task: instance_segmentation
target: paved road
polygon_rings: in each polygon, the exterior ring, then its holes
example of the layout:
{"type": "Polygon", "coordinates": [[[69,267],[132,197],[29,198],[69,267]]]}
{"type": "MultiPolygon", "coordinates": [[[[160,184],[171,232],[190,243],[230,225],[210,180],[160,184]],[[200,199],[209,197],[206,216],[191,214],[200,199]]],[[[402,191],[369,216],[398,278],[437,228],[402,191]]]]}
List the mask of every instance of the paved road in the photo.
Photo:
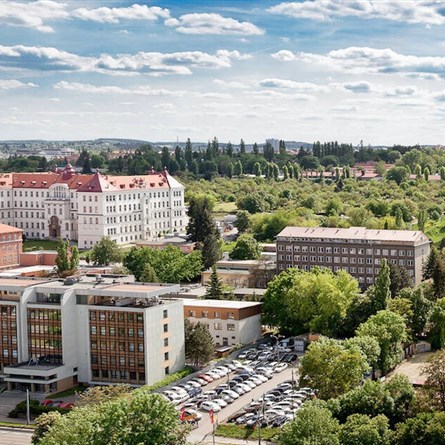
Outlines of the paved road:
{"type": "Polygon", "coordinates": [[[31,439],[32,433],[24,431],[11,431],[0,429],[0,445],[31,445],[31,439]]]}
{"type": "MultiPolygon", "coordinates": [[[[288,368],[284,371],[273,375],[272,379],[255,388],[250,392],[241,396],[231,404],[224,408],[217,414],[218,422],[221,423],[229,418],[228,417],[242,408],[246,405],[253,399],[259,399],[266,392],[270,390],[278,384],[286,380],[292,380],[292,368],[288,368]]],[[[195,429],[190,433],[189,438],[191,442],[207,442],[211,437],[212,429],[213,427],[210,421],[209,415],[205,412],[203,412],[203,418],[199,423],[199,427],[195,429]]],[[[224,379],[220,379],[215,386],[224,382],[224,379]]],[[[207,391],[207,386],[202,389],[207,391]]]]}

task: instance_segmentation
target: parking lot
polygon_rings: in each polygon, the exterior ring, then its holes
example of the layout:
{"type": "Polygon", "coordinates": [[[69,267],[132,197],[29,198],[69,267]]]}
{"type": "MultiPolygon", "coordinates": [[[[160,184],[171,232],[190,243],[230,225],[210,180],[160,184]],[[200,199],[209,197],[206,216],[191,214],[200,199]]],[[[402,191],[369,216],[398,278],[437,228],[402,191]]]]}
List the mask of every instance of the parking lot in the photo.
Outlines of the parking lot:
{"type": "Polygon", "coordinates": [[[297,354],[283,348],[279,350],[262,345],[260,349],[250,348],[239,354],[240,360],[226,361],[216,365],[198,378],[170,389],[178,394],[166,393],[177,407],[181,417],[194,425],[189,438],[192,442],[198,442],[210,439],[214,426],[225,422],[233,422],[243,426],[279,427],[294,418],[295,414],[301,407],[306,399],[313,395],[309,389],[299,389],[297,369],[298,359],[297,354]],[[215,423],[210,422],[212,417],[215,423]]]}

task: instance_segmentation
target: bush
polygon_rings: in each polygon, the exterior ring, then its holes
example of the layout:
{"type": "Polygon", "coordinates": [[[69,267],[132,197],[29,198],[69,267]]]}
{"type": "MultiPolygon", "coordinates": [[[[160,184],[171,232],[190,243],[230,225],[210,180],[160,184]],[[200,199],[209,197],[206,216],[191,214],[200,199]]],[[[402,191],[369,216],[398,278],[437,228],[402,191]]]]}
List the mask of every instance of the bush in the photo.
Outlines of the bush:
{"type": "MultiPolygon", "coordinates": [[[[39,401],[35,400],[30,400],[30,413],[32,417],[36,417],[44,413],[54,412],[55,411],[65,415],[67,413],[71,410],[62,408],[49,406],[45,406],[41,405],[39,401]]],[[[18,403],[15,408],[8,413],[8,417],[13,418],[18,418],[22,415],[26,415],[26,411],[27,407],[26,405],[26,401],[21,401],[23,402],[18,403]]]]}

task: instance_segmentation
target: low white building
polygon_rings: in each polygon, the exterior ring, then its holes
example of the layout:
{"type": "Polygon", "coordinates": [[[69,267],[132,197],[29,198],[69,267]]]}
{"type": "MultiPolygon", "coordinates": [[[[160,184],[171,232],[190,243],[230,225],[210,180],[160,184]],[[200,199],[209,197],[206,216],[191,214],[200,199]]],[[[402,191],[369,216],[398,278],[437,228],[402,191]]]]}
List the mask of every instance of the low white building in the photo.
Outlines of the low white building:
{"type": "Polygon", "coordinates": [[[192,322],[200,322],[207,325],[217,346],[229,346],[237,344],[246,344],[251,343],[261,338],[261,309],[262,303],[256,302],[224,300],[184,299],[184,316],[192,322]]]}
{"type": "Polygon", "coordinates": [[[77,240],[80,249],[86,249],[91,247],[104,236],[108,236],[119,244],[125,244],[147,239],[152,240],[165,233],[184,232],[187,225],[186,209],[184,203],[184,187],[166,171],[159,173],[152,170],[147,175],[133,176],[120,176],[102,175],[98,172],[87,175],[77,173],[69,163],[64,169],[53,172],[35,173],[10,173],[0,174],[0,222],[21,228],[27,238],[38,239],[61,239],[77,240]]]}
{"type": "Polygon", "coordinates": [[[3,381],[8,384],[8,389],[29,390],[33,392],[60,392],[79,383],[92,384],[108,384],[125,383],[135,386],[154,383],[184,367],[185,358],[183,306],[182,301],[159,298],[163,295],[179,291],[179,285],[156,285],[123,281],[128,277],[122,279],[84,276],[80,281],[69,279],[61,280],[28,279],[22,278],[0,278],[0,332],[1,350],[0,363],[3,381]]]}

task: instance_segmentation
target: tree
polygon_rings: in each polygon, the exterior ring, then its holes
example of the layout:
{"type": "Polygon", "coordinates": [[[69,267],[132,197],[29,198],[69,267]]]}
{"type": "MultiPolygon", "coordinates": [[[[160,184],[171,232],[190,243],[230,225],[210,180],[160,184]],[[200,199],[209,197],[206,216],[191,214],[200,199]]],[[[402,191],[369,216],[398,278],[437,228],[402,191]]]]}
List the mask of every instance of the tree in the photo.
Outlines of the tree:
{"type": "Polygon", "coordinates": [[[402,289],[409,288],[413,286],[413,282],[406,268],[402,266],[395,264],[389,264],[390,278],[390,288],[391,298],[396,298],[399,294],[402,289]]]}
{"type": "MultiPolygon", "coordinates": [[[[245,144],[243,139],[241,139],[240,142],[240,153],[243,154],[246,152],[245,144]]],[[[256,154],[258,154],[257,152],[256,154]]]]}
{"type": "Polygon", "coordinates": [[[390,278],[390,270],[386,259],[382,259],[380,269],[376,279],[373,295],[373,303],[375,312],[386,309],[388,301],[391,297],[390,286],[391,285],[390,278]]]}
{"type": "Polygon", "coordinates": [[[191,197],[189,201],[189,206],[188,210],[189,222],[187,226],[187,233],[190,237],[191,241],[196,242],[204,242],[204,239],[210,234],[214,232],[215,224],[211,214],[213,206],[213,202],[208,197],[200,195],[201,196],[196,195],[191,197]]]}
{"type": "Polygon", "coordinates": [[[234,156],[233,155],[233,146],[231,142],[229,140],[229,144],[228,142],[226,149],[226,154],[230,157],[234,156]]]}
{"type": "Polygon", "coordinates": [[[189,137],[186,142],[185,149],[185,154],[184,154],[188,169],[191,170],[191,166],[193,161],[193,154],[192,145],[189,137]]]}
{"type": "Polygon", "coordinates": [[[221,279],[218,277],[217,270],[215,265],[212,266],[212,271],[210,277],[210,279],[206,287],[207,287],[205,297],[209,299],[222,299],[223,295],[223,287],[221,279]]]}
{"type": "Polygon", "coordinates": [[[433,348],[442,348],[445,344],[445,297],[437,300],[432,308],[429,321],[430,321],[430,332],[429,336],[433,348]]]}
{"type": "Polygon", "coordinates": [[[285,165],[282,170],[283,170],[283,179],[286,180],[289,178],[289,171],[287,166],[285,165]]]}
{"type": "Polygon", "coordinates": [[[441,412],[435,412],[433,413],[419,413],[416,417],[410,418],[403,423],[398,424],[393,439],[393,444],[400,445],[445,445],[445,413],[441,412]]]}
{"type": "Polygon", "coordinates": [[[185,353],[186,359],[190,361],[194,366],[202,367],[210,361],[213,356],[214,350],[214,342],[208,327],[203,323],[199,322],[195,323],[186,318],[184,320],[185,344],[185,353]]]}
{"type": "Polygon", "coordinates": [[[119,384],[115,385],[111,385],[90,387],[83,392],[78,394],[78,398],[75,402],[75,406],[79,407],[97,405],[129,394],[131,390],[130,385],[124,384],[119,384]]]}
{"type": "Polygon", "coordinates": [[[242,164],[240,160],[238,160],[234,165],[234,173],[233,171],[234,176],[241,176],[243,173],[243,169],[242,164]]]}
{"type": "Polygon", "coordinates": [[[260,177],[262,174],[261,166],[259,162],[256,162],[254,165],[254,174],[256,177],[260,177]]]}
{"type": "Polygon", "coordinates": [[[382,310],[373,315],[364,323],[360,325],[357,331],[357,336],[370,336],[375,338],[379,344],[381,351],[379,361],[379,366],[384,375],[397,364],[400,362],[402,350],[401,345],[407,339],[406,326],[403,317],[388,310],[382,310]]]}
{"type": "Polygon", "coordinates": [[[286,425],[283,429],[280,441],[280,445],[340,445],[338,435],[340,427],[338,421],[334,419],[329,409],[319,401],[312,401],[304,404],[303,408],[298,411],[294,420],[286,425]]]}
{"type": "Polygon", "coordinates": [[[236,219],[234,223],[234,225],[238,230],[238,234],[242,234],[248,230],[250,226],[250,221],[248,212],[244,210],[239,210],[236,214],[236,219]]]}
{"type": "Polygon", "coordinates": [[[151,264],[147,262],[144,266],[142,273],[140,277],[140,281],[143,282],[151,283],[155,283],[159,282],[159,280],[154,269],[151,265],[151,264]]]}
{"type": "Polygon", "coordinates": [[[70,268],[72,270],[77,270],[77,269],[79,265],[79,251],[76,245],[71,248],[70,268]]]}
{"type": "Polygon", "coordinates": [[[430,171],[428,167],[425,167],[424,172],[423,171],[425,181],[428,182],[429,179],[430,171]]]}
{"type": "Polygon", "coordinates": [[[222,256],[221,243],[219,232],[215,227],[213,231],[204,239],[204,241],[200,247],[202,255],[203,265],[204,269],[207,269],[213,266],[216,262],[220,260],[222,256]]]}
{"type": "Polygon", "coordinates": [[[345,424],[344,423],[341,427],[339,436],[341,445],[390,445],[391,431],[389,428],[389,423],[387,417],[382,414],[372,418],[362,414],[354,414],[349,416],[345,424]]]}
{"type": "Polygon", "coordinates": [[[55,261],[58,271],[59,274],[63,274],[62,273],[70,270],[69,249],[69,242],[67,241],[62,240],[58,242],[57,247],[57,256],[55,261]]]}
{"type": "Polygon", "coordinates": [[[420,231],[424,231],[425,229],[425,225],[428,218],[427,216],[427,212],[425,210],[421,210],[418,215],[418,228],[420,231]]]}
{"type": "Polygon", "coordinates": [[[261,247],[252,235],[244,234],[239,236],[235,245],[229,255],[230,259],[237,260],[255,260],[259,258],[261,254],[261,247]]]}
{"type": "Polygon", "coordinates": [[[163,249],[155,249],[147,247],[138,248],[134,246],[128,253],[123,260],[123,264],[135,277],[139,281],[143,278],[144,269],[147,263],[151,265],[157,277],[158,281],[166,283],[177,283],[194,279],[201,274],[202,266],[202,257],[201,252],[197,250],[187,255],[182,253],[179,247],[173,246],[168,246],[163,249]]]}
{"type": "Polygon", "coordinates": [[[265,323],[277,327],[283,332],[297,334],[309,330],[326,335],[334,335],[340,327],[340,322],[345,316],[348,308],[356,297],[358,290],[357,281],[348,274],[341,270],[335,274],[331,270],[315,268],[308,272],[291,268],[276,276],[269,284],[264,297],[263,314],[265,323]]]}
{"type": "Polygon", "coordinates": [[[422,375],[426,376],[425,385],[424,383],[423,389],[427,391],[433,401],[437,409],[445,411],[445,350],[440,350],[429,357],[428,362],[422,369],[422,375]]]}
{"type": "Polygon", "coordinates": [[[90,174],[92,173],[91,162],[89,154],[87,153],[85,157],[84,163],[83,165],[82,174],[90,174]]]}
{"type": "Polygon", "coordinates": [[[433,277],[433,274],[436,267],[436,265],[440,257],[439,252],[435,246],[433,245],[431,249],[426,262],[423,267],[423,273],[422,280],[427,280],[433,277]]]}
{"type": "Polygon", "coordinates": [[[347,348],[340,342],[336,340],[322,337],[319,341],[311,343],[305,354],[301,359],[300,376],[300,382],[301,386],[309,386],[318,390],[318,397],[324,399],[335,398],[353,388],[359,384],[363,378],[363,375],[369,368],[365,357],[358,348],[347,348]]]}
{"type": "Polygon", "coordinates": [[[35,426],[33,434],[31,440],[34,445],[37,445],[50,428],[59,420],[62,415],[57,411],[53,411],[46,413],[42,414],[37,418],[35,422],[35,426]]]}
{"type": "Polygon", "coordinates": [[[435,298],[442,298],[445,294],[445,261],[443,258],[439,258],[436,263],[433,272],[432,276],[433,282],[433,289],[435,298]]]}
{"type": "Polygon", "coordinates": [[[73,410],[69,413],[57,419],[50,429],[40,441],[40,445],[59,445],[64,443],[105,445],[114,444],[139,445],[143,443],[153,445],[185,445],[189,428],[182,424],[176,408],[159,394],[151,394],[143,389],[137,389],[125,396],[97,405],[82,407],[73,410]]]}
{"type": "Polygon", "coordinates": [[[358,348],[362,353],[365,356],[369,369],[375,370],[378,364],[378,360],[380,355],[380,347],[376,339],[372,337],[368,336],[357,336],[348,339],[344,341],[344,346],[347,348],[358,348]]]}
{"type": "Polygon", "coordinates": [[[415,290],[406,289],[401,293],[401,297],[408,298],[411,303],[412,314],[412,318],[409,323],[411,328],[412,334],[415,338],[420,338],[424,335],[425,327],[429,319],[433,303],[429,299],[425,297],[423,287],[418,286],[415,290]]]}
{"type": "Polygon", "coordinates": [[[389,181],[394,181],[399,185],[408,179],[408,172],[406,168],[401,166],[391,168],[387,173],[386,178],[389,181]]]}
{"type": "Polygon", "coordinates": [[[108,237],[102,237],[100,241],[95,244],[91,252],[91,259],[95,264],[100,265],[108,266],[112,263],[120,262],[122,259],[122,253],[119,247],[116,242],[108,237]]]}

